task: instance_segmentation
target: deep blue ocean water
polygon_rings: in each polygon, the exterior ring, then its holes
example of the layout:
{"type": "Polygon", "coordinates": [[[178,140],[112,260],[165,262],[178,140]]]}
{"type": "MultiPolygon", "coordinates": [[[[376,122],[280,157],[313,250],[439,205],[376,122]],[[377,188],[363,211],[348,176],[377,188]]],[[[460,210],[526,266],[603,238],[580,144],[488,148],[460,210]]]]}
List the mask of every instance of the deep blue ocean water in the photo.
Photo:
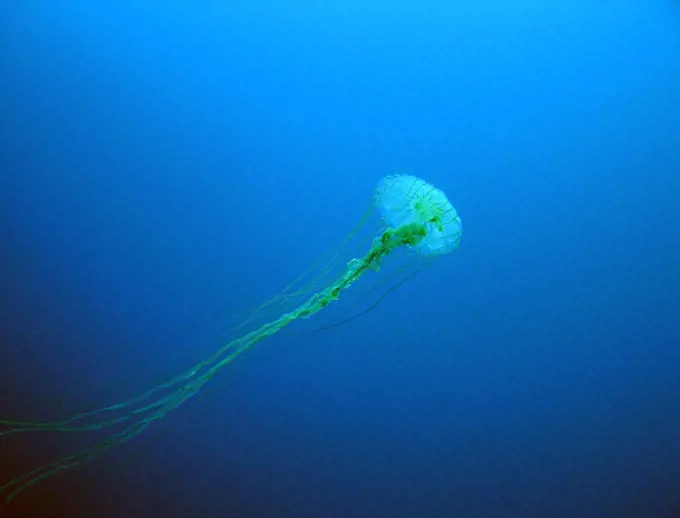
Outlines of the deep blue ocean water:
{"type": "MultiPolygon", "coordinates": [[[[349,233],[365,211],[380,177],[396,173],[416,174],[445,191],[464,221],[461,248],[421,272],[360,318],[320,333],[283,333],[261,343],[218,374],[198,395],[127,443],[88,464],[33,486],[13,500],[2,518],[235,517],[670,518],[680,516],[680,8],[670,0],[603,2],[114,2],[37,0],[7,4],[0,17],[0,412],[5,417],[45,420],[126,398],[182,371],[219,348],[232,315],[264,303],[349,233]]],[[[102,434],[32,434],[3,436],[0,445],[0,483],[94,443],[102,434]]],[[[346,302],[344,314],[360,313],[377,297],[372,293],[346,302]]]]}

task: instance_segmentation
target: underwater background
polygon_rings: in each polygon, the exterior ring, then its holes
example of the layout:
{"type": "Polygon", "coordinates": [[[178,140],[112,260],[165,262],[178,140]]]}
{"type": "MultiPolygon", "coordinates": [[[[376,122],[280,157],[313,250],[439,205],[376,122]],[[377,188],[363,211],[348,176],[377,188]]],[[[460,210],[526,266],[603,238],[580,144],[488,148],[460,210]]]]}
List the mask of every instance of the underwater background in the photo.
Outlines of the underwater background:
{"type": "MultiPolygon", "coordinates": [[[[13,500],[2,517],[99,517],[675,517],[680,512],[680,5],[668,0],[604,2],[262,2],[113,2],[36,0],[6,4],[0,16],[0,415],[50,420],[78,409],[117,402],[179,373],[218,348],[231,316],[267,301],[348,234],[362,217],[382,176],[398,173],[416,174],[445,192],[464,220],[461,247],[405,283],[360,318],[318,333],[285,332],[264,341],[224,370],[195,397],[138,436],[93,462],[33,486],[13,500]]],[[[3,436],[0,445],[0,485],[25,471],[88,446],[99,434],[33,434],[3,436]]],[[[344,315],[362,312],[377,300],[372,294],[346,303],[344,315]]]]}

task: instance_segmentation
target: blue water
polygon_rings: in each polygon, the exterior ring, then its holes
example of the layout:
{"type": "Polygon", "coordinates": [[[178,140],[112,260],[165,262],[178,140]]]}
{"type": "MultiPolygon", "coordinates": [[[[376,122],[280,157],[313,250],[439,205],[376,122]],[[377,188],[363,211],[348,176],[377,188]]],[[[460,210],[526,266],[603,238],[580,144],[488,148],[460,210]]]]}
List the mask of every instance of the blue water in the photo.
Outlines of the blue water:
{"type": "MultiPolygon", "coordinates": [[[[219,374],[203,391],[138,437],[94,462],[34,486],[13,501],[3,517],[236,517],[668,518],[680,515],[680,87],[680,8],[669,0],[606,2],[278,2],[105,2],[16,1],[0,14],[0,413],[29,419],[51,419],[75,409],[118,401],[180,372],[218,348],[230,315],[268,300],[348,233],[363,214],[380,177],[398,172],[416,174],[445,191],[463,218],[462,247],[415,277],[363,317],[319,334],[284,333],[262,343],[219,374]]],[[[28,434],[3,437],[0,446],[0,482],[93,443],[87,435],[28,434]]]]}

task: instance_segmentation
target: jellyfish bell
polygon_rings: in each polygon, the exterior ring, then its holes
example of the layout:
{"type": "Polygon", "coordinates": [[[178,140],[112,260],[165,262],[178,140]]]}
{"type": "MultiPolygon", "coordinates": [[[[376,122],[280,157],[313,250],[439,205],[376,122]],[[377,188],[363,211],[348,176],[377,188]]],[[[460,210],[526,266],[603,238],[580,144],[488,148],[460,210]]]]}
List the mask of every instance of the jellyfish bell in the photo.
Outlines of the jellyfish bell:
{"type": "Polygon", "coordinates": [[[425,232],[423,238],[414,246],[417,251],[426,256],[432,256],[450,252],[458,248],[462,229],[462,222],[455,209],[449,201],[443,191],[417,177],[409,175],[397,175],[384,177],[378,185],[374,196],[374,200],[385,222],[392,227],[397,228],[410,224],[423,226],[425,232]]]}

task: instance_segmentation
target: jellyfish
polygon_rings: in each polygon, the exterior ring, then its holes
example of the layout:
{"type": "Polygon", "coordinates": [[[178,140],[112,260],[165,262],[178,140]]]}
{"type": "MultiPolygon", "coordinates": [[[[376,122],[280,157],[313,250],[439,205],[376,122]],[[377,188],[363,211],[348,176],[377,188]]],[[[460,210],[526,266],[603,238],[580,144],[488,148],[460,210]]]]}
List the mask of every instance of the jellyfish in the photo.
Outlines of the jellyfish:
{"type": "MultiPolygon", "coordinates": [[[[0,419],[0,437],[31,431],[74,433],[113,429],[106,438],[89,447],[55,461],[36,468],[0,485],[0,513],[17,495],[38,483],[69,469],[77,467],[132,439],[195,395],[222,369],[259,342],[277,333],[294,322],[312,317],[339,299],[340,295],[369,271],[377,271],[387,256],[400,249],[406,249],[418,257],[432,259],[457,249],[461,238],[461,219],[443,191],[417,177],[409,175],[392,175],[382,179],[375,190],[372,207],[379,210],[383,225],[363,256],[348,260],[328,282],[322,283],[329,275],[337,255],[332,253],[313,268],[316,274],[301,287],[299,281],[302,276],[285,288],[279,296],[262,305],[259,309],[281,306],[295,302],[292,309],[227,342],[210,356],[179,375],[121,402],[73,415],[69,418],[53,421],[28,421],[12,419],[0,419]]],[[[345,241],[350,240],[362,226],[368,215],[368,211],[345,241]]],[[[393,290],[393,286],[378,302],[393,290]]],[[[327,323],[323,328],[334,327],[327,323]]]]}

